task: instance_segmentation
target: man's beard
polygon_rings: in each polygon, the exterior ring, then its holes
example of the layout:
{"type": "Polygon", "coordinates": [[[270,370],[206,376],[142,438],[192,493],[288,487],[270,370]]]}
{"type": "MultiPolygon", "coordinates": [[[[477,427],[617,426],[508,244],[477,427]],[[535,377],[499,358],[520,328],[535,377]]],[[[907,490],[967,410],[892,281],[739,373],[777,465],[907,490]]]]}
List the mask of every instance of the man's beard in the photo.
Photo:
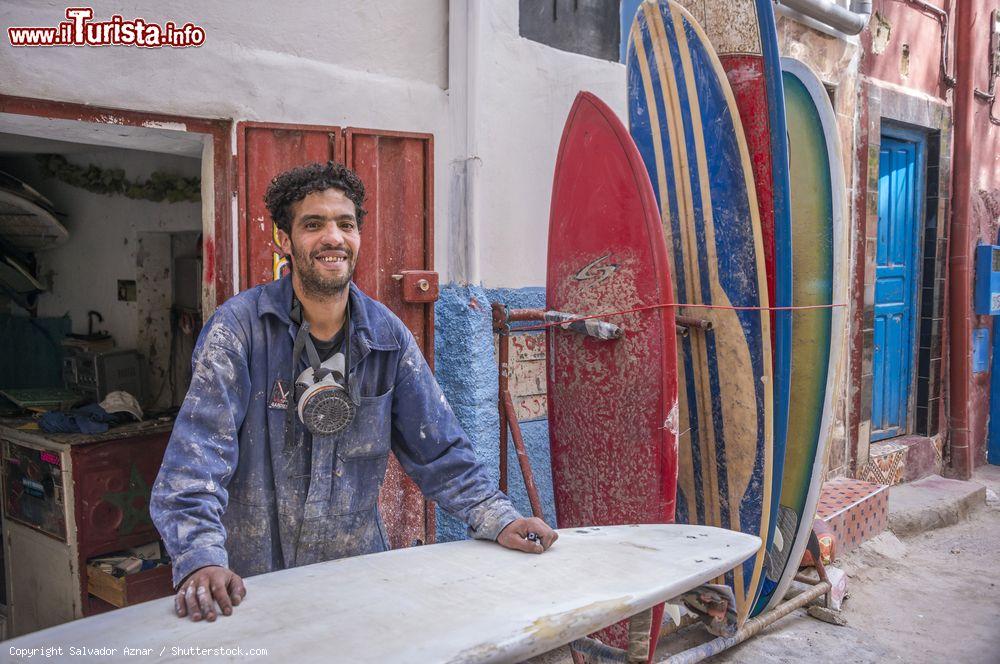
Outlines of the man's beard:
{"type": "Polygon", "coordinates": [[[355,266],[356,257],[348,246],[334,247],[328,245],[320,247],[310,257],[292,244],[292,273],[298,276],[299,282],[306,294],[321,299],[338,295],[348,287],[352,279],[355,266]],[[343,251],[347,254],[345,260],[348,266],[347,273],[343,276],[324,276],[319,268],[315,264],[315,255],[324,251],[339,250],[343,251]]]}

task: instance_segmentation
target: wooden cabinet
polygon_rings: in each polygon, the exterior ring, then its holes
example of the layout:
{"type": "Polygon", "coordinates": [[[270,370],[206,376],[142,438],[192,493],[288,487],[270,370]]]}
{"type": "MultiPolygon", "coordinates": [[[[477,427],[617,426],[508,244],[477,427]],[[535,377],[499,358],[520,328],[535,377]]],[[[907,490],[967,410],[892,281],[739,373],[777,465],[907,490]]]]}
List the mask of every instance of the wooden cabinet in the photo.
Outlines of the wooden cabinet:
{"type": "MultiPolygon", "coordinates": [[[[158,540],[158,534],[148,513],[149,493],[159,469],[172,426],[169,422],[139,423],[118,427],[100,435],[54,434],[18,429],[15,421],[0,426],[0,446],[2,450],[4,563],[10,635],[17,635],[115,608],[89,593],[87,559],[158,540]]],[[[134,603],[172,594],[169,570],[155,569],[137,574],[122,585],[121,602],[134,603]]]]}

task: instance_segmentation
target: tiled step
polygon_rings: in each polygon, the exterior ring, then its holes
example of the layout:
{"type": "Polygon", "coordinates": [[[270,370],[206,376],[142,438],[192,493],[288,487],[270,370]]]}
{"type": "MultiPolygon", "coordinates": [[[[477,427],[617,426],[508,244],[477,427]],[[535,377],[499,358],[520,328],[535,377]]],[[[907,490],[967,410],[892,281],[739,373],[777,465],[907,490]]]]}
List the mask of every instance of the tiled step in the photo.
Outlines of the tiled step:
{"type": "Polygon", "coordinates": [[[841,556],[857,547],[863,542],[874,537],[886,529],[888,521],[888,486],[851,478],[834,478],[824,483],[817,508],[817,517],[827,523],[836,535],[837,557],[841,556]]]}
{"type": "Polygon", "coordinates": [[[875,484],[893,486],[901,483],[903,479],[908,447],[893,440],[882,443],[872,443],[869,452],[869,461],[859,472],[859,479],[875,484]]]}
{"type": "Polygon", "coordinates": [[[869,460],[859,473],[859,479],[872,483],[892,486],[916,480],[940,472],[942,460],[941,451],[938,446],[939,440],[920,436],[903,436],[880,443],[873,443],[870,447],[869,460]]]}

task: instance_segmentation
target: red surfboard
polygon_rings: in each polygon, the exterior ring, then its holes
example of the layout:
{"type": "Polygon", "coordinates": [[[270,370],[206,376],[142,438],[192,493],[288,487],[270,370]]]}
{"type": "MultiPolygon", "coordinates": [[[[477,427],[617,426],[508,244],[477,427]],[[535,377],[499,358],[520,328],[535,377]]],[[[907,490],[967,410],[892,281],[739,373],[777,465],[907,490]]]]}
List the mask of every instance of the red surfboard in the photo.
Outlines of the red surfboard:
{"type": "MultiPolygon", "coordinates": [[[[576,98],[563,131],[555,170],[549,225],[546,295],[548,309],[579,315],[609,314],[605,319],[624,329],[618,340],[602,340],[560,327],[547,329],[547,380],[552,473],[557,523],[561,528],[641,523],[673,523],[677,473],[677,404],[675,316],[673,307],[616,315],[612,313],[635,308],[672,302],[673,294],[658,206],[641,157],[629,133],[613,111],[593,94],[582,91],[576,98]]],[[[627,640],[627,632],[618,626],[603,634],[621,648],[627,640]]],[[[654,640],[660,620],[654,620],[654,640]]]]}

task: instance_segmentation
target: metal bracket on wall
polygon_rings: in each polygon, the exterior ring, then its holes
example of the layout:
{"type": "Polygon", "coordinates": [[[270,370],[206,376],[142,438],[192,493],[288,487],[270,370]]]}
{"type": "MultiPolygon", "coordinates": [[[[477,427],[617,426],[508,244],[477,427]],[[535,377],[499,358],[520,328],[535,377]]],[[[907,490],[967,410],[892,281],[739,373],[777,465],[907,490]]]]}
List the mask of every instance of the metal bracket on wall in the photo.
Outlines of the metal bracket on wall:
{"type": "Polygon", "coordinates": [[[941,71],[945,86],[951,89],[956,87],[957,82],[955,77],[949,73],[949,65],[948,61],[950,26],[949,25],[949,15],[946,11],[923,0],[907,0],[908,4],[912,5],[927,13],[933,14],[937,19],[941,26],[941,71]]]}
{"type": "Polygon", "coordinates": [[[507,467],[508,445],[508,428],[512,437],[533,516],[541,518],[543,514],[541,503],[523,438],[519,422],[516,415],[509,387],[509,339],[511,332],[510,322],[535,322],[544,320],[544,312],[530,309],[512,310],[502,304],[494,302],[491,307],[493,330],[498,337],[498,402],[499,424],[499,489],[506,493],[508,489],[508,471],[507,467]]]}
{"type": "Polygon", "coordinates": [[[1000,10],[994,10],[991,15],[990,28],[990,43],[988,59],[989,75],[989,87],[987,91],[983,91],[978,88],[973,89],[976,98],[991,103],[988,116],[991,123],[995,125],[1000,125],[1000,118],[995,117],[993,112],[996,102],[996,82],[1000,74],[1000,10]]]}

